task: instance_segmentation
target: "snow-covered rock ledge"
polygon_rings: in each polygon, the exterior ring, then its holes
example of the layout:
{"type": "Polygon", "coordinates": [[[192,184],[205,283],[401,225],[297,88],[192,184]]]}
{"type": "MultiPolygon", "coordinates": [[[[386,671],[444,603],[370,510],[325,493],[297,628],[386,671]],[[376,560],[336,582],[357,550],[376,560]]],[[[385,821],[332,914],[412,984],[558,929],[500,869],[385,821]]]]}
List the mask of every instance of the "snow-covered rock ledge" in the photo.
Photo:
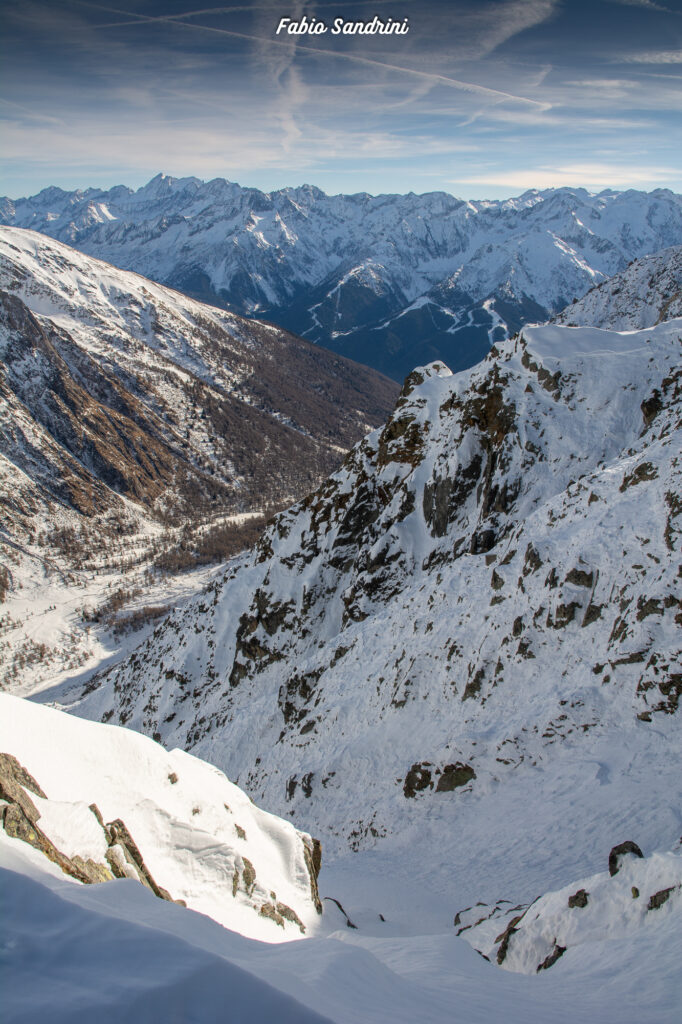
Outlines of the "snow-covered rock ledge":
{"type": "Polygon", "coordinates": [[[0,693],[0,821],[0,849],[35,847],[76,882],[102,882],[115,877],[136,879],[161,898],[180,902],[247,936],[273,942],[299,938],[313,927],[322,909],[317,891],[320,845],[289,823],[258,809],[244,793],[215,768],[180,750],[166,751],[151,739],[122,728],[92,723],[0,693]]]}

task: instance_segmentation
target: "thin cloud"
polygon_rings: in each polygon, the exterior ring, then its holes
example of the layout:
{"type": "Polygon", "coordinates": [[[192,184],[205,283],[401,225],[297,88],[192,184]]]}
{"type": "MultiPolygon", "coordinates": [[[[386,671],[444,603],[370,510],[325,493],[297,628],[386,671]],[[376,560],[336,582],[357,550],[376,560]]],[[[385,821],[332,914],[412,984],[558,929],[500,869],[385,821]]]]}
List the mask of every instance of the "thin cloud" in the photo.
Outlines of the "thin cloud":
{"type": "Polygon", "coordinates": [[[654,0],[608,0],[608,2],[623,6],[630,6],[642,8],[668,14],[677,14],[680,12],[671,9],[661,4],[654,2],[654,0]]]}
{"type": "Polygon", "coordinates": [[[614,60],[619,62],[641,64],[677,64],[682,63],[682,50],[671,50],[667,51],[649,51],[638,53],[622,55],[614,60]]]}

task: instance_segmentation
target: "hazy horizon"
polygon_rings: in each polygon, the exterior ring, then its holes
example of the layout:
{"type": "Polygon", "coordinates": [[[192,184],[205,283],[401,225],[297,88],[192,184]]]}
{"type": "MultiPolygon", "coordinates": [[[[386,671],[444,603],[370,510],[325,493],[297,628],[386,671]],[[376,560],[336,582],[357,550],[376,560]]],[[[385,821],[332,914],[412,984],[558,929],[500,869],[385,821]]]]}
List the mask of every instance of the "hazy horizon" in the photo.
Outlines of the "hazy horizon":
{"type": "Polygon", "coordinates": [[[586,189],[580,185],[567,185],[553,186],[543,189],[531,188],[509,192],[498,196],[492,196],[488,194],[478,196],[459,194],[447,189],[426,189],[422,191],[410,190],[403,192],[373,192],[363,188],[344,192],[323,190],[313,181],[290,182],[270,188],[261,188],[246,181],[238,181],[219,174],[209,178],[201,178],[197,175],[171,175],[163,170],[139,182],[135,180],[131,183],[120,180],[116,180],[98,185],[86,183],[76,183],[71,186],[61,185],[50,182],[38,188],[35,192],[1,196],[15,202],[31,198],[51,188],[59,188],[68,193],[78,191],[85,193],[89,188],[104,192],[117,187],[124,187],[136,192],[146,187],[159,176],[181,180],[194,178],[206,184],[213,180],[222,180],[244,189],[253,189],[266,194],[271,194],[288,189],[296,189],[310,187],[318,189],[330,197],[337,195],[369,195],[374,198],[384,195],[415,195],[420,196],[432,193],[444,193],[462,201],[481,202],[502,202],[506,200],[517,199],[528,193],[536,192],[540,193],[558,189],[565,189],[571,191],[584,191],[591,195],[611,193],[622,193],[633,190],[638,192],[670,191],[676,194],[682,194],[665,186],[658,186],[648,189],[635,186],[618,188],[586,189]]]}

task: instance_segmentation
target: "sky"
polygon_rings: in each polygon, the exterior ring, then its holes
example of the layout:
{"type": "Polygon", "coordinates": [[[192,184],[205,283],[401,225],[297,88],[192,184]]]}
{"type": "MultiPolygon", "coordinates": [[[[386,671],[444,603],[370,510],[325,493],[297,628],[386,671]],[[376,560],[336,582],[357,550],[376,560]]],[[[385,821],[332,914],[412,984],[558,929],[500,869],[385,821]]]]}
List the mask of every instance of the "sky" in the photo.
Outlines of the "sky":
{"type": "Polygon", "coordinates": [[[160,171],[175,176],[220,177],[265,190],[311,183],[329,193],[446,191],[463,198],[504,198],[534,188],[581,186],[590,190],[663,187],[682,192],[682,0],[261,0],[216,6],[208,0],[0,0],[3,28],[0,57],[0,193],[17,199],[54,184],[63,188],[140,186],[160,171]],[[332,34],[334,23],[369,22],[376,16],[384,23],[409,21],[406,34],[332,34]],[[282,18],[328,26],[326,34],[291,34],[278,28],[282,18]]]}

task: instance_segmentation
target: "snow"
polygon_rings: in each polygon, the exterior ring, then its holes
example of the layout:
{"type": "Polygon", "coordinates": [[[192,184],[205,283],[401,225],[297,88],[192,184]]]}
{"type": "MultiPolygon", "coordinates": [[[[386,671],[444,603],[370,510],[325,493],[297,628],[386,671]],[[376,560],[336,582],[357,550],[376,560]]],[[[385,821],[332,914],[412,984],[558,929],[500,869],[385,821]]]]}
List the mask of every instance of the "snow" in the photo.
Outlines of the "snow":
{"type": "Polygon", "coordinates": [[[639,935],[646,941],[651,932],[667,927],[670,918],[679,920],[682,903],[682,847],[679,843],[675,851],[655,852],[647,858],[635,853],[620,854],[619,869],[613,876],[605,871],[572,883],[538,898],[529,905],[512,905],[508,900],[492,908],[479,903],[458,915],[456,927],[458,933],[473,947],[506,970],[535,975],[557,946],[573,955],[579,948],[620,942],[625,935],[634,938],[639,935]],[[508,926],[516,929],[509,934],[507,948],[500,953],[500,941],[508,926]]]}
{"type": "Polygon", "coordinates": [[[15,870],[2,869],[3,926],[6,938],[3,953],[3,1015],[7,1024],[45,1020],[58,1024],[84,1024],[103,1017],[114,1024],[143,1024],[167,1020],[206,1022],[218,1020],[264,1022],[274,1020],[296,1024],[322,1024],[324,1018],[223,957],[194,944],[191,923],[185,936],[173,935],[173,913],[188,914],[173,907],[158,923],[154,895],[145,893],[136,881],[122,881],[75,894],[67,884],[39,876],[40,881],[22,872],[23,862],[17,855],[7,858],[15,870]]]}
{"type": "MultiPolygon", "coordinates": [[[[542,359],[548,358],[562,361],[566,358],[570,359],[578,355],[589,356],[595,365],[609,354],[637,353],[641,356],[653,339],[646,331],[616,332],[590,327],[567,327],[548,325],[543,325],[538,327],[528,326],[523,329],[523,336],[532,351],[542,359]]],[[[682,319],[670,322],[672,330],[682,333],[682,319]]]]}
{"type": "Polygon", "coordinates": [[[603,869],[611,845],[631,837],[647,852],[669,849],[679,836],[682,750],[673,693],[680,663],[678,562],[679,532],[666,495],[679,493],[679,424],[674,385],[682,324],[676,320],[632,335],[568,328],[528,328],[518,340],[501,343],[481,367],[454,376],[440,363],[416,371],[387,428],[368,435],[318,493],[277,518],[253,553],[226,569],[207,593],[170,616],[133,657],[84,687],[67,683],[42,697],[87,718],[111,717],[218,764],[263,806],[321,837],[324,850],[322,893],[339,899],[363,932],[375,935],[383,913],[395,938],[445,932],[458,909],[477,900],[523,902],[603,869]],[[470,482],[436,531],[429,496],[442,480],[470,482]],[[446,767],[469,765],[476,777],[452,791],[436,789],[446,767]],[[514,497],[500,509],[482,509],[482,480],[514,497]],[[641,406],[657,390],[666,397],[659,415],[646,429],[641,406]],[[432,773],[422,789],[407,797],[406,779],[415,764],[432,773]],[[506,425],[489,478],[484,457],[499,422],[506,425]],[[471,543],[483,528],[496,532],[493,547],[479,554],[471,543]],[[499,412],[486,413],[485,398],[499,389],[499,412]],[[348,516],[363,511],[367,522],[351,531],[348,516]],[[414,448],[402,453],[403,438],[415,436],[414,448]]]}

